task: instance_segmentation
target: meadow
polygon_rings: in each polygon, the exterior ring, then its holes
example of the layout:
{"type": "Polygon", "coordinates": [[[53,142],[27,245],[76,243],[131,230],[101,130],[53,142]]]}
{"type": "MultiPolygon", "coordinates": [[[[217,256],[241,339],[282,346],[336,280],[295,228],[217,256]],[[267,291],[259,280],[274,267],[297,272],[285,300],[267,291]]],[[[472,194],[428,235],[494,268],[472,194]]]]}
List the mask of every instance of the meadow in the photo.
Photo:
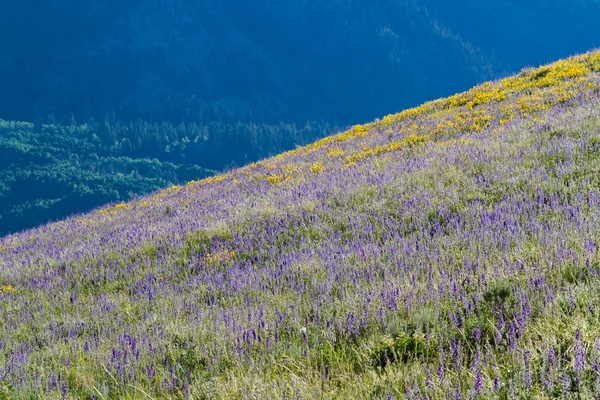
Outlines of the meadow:
{"type": "Polygon", "coordinates": [[[600,395],[600,52],[590,52],[493,82],[389,116],[268,159],[212,177],[169,188],[128,203],[113,204],[55,223],[0,239],[0,398],[35,399],[396,399],[555,398],[594,399],[600,395]]]}

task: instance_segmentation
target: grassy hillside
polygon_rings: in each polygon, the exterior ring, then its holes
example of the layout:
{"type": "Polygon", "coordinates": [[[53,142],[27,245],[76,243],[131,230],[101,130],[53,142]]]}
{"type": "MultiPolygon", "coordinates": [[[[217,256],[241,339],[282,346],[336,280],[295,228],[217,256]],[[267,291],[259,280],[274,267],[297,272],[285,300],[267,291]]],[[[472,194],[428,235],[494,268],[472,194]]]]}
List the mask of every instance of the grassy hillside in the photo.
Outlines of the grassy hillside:
{"type": "Polygon", "coordinates": [[[600,395],[600,284],[600,52],[594,52],[535,69],[366,124],[287,153],[217,176],[170,188],[132,202],[115,204],[45,227],[0,239],[0,398],[92,398],[96,399],[223,398],[593,398],[600,395]]]}

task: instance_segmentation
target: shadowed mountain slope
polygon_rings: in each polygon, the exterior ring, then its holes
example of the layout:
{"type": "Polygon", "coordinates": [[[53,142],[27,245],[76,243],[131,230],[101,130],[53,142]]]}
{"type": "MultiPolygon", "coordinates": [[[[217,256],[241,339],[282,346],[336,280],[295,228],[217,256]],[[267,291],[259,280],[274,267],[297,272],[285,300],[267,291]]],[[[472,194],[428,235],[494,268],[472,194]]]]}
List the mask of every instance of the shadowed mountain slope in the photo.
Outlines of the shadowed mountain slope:
{"type": "Polygon", "coordinates": [[[324,120],[331,123],[353,124],[466,89],[478,83],[516,71],[525,65],[536,65],[598,46],[600,3],[596,0],[579,1],[497,0],[482,2],[470,0],[417,0],[337,1],[157,0],[75,2],[68,0],[24,1],[0,3],[0,86],[5,94],[0,99],[0,118],[30,120],[53,113],[59,118],[73,112],[77,120],[100,118],[112,108],[122,120],[148,119],[193,120],[212,106],[230,107],[239,118],[251,117],[258,122],[324,120]]]}

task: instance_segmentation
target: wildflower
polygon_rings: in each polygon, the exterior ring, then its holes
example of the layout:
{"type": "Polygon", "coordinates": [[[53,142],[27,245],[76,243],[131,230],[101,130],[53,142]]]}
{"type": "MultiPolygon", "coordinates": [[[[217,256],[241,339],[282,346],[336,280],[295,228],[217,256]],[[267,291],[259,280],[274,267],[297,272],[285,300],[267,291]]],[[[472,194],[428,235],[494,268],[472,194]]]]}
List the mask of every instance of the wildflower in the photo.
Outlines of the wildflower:
{"type": "Polygon", "coordinates": [[[307,330],[306,327],[302,327],[300,330],[302,337],[303,340],[305,345],[309,345],[308,344],[307,330]]]}
{"type": "Polygon", "coordinates": [[[531,370],[531,360],[530,358],[531,354],[529,351],[525,351],[524,354],[524,369],[523,384],[523,388],[529,393],[533,385],[533,374],[531,370]]]}
{"type": "Polygon", "coordinates": [[[502,340],[502,336],[504,329],[504,320],[502,314],[498,315],[497,328],[495,335],[496,345],[500,344],[502,340]]]}
{"type": "Polygon", "coordinates": [[[325,168],[321,162],[317,162],[311,166],[311,171],[314,173],[319,173],[325,170],[325,168]]]}
{"type": "Polygon", "coordinates": [[[437,370],[439,380],[443,383],[444,381],[444,354],[442,345],[440,345],[439,352],[439,359],[438,372],[437,370]]]}
{"type": "Polygon", "coordinates": [[[427,367],[426,378],[425,384],[427,389],[432,389],[433,385],[431,377],[431,369],[427,367]]]}
{"type": "Polygon", "coordinates": [[[477,342],[479,342],[481,338],[481,328],[478,326],[475,331],[474,333],[474,337],[477,342]]]}
{"type": "Polygon", "coordinates": [[[479,369],[476,374],[476,377],[474,389],[477,398],[478,397],[479,397],[483,389],[483,379],[482,374],[480,369],[479,369]]]}
{"type": "Polygon", "coordinates": [[[3,285],[1,286],[0,287],[0,293],[4,292],[5,293],[13,293],[17,291],[15,287],[11,285],[3,285]]]}
{"type": "Polygon", "coordinates": [[[572,384],[571,379],[569,376],[565,375],[561,375],[559,379],[560,380],[561,388],[562,388],[564,392],[569,392],[571,389],[572,384]]]}
{"type": "Polygon", "coordinates": [[[575,382],[576,385],[579,386],[581,382],[581,375],[584,369],[586,360],[586,355],[583,348],[580,337],[580,332],[579,328],[576,332],[575,343],[575,358],[574,362],[575,382]]]}
{"type": "Polygon", "coordinates": [[[509,327],[508,329],[509,333],[508,337],[509,341],[509,346],[512,352],[516,351],[517,342],[516,333],[516,329],[515,324],[512,323],[514,322],[509,322],[509,327]]]}

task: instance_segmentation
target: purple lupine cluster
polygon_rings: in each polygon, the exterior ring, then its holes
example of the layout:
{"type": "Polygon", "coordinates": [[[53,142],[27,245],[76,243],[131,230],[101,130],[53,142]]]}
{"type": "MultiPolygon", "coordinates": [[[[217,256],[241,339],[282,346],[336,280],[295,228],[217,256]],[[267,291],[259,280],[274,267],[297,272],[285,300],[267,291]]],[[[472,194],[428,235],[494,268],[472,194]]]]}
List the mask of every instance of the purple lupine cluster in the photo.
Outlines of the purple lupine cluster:
{"type": "Polygon", "coordinates": [[[476,106],[452,108],[436,101],[422,113],[367,132],[295,151],[209,179],[170,189],[124,205],[114,205],[0,240],[0,389],[22,397],[30,394],[43,398],[405,398],[490,398],[495,396],[578,393],[582,396],[598,394],[598,286],[600,226],[600,86],[596,71],[585,80],[569,79],[564,89],[577,94],[559,102],[551,88],[536,89],[537,98],[516,89],[504,99],[476,106]],[[421,142],[404,140],[412,135],[438,132],[448,121],[460,121],[421,142]],[[521,105],[536,100],[539,108],[533,116],[521,105]],[[383,351],[385,362],[378,365],[377,353],[383,351]]]}

